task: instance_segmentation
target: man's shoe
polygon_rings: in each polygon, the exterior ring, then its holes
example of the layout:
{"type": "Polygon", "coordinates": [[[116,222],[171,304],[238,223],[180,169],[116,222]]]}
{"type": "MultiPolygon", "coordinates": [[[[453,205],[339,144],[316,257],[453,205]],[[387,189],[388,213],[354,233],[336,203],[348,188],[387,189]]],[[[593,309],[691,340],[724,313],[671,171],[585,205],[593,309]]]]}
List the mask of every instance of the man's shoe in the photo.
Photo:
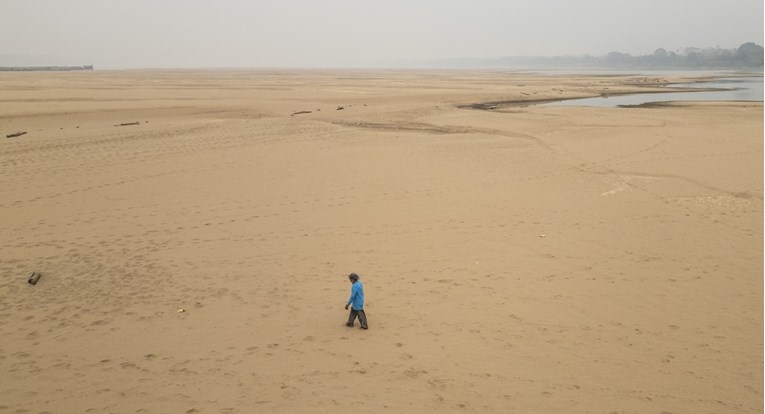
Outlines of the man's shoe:
{"type": "Polygon", "coordinates": [[[346,323],[346,326],[349,327],[354,327],[354,324],[350,323],[346,323]]]}
{"type": "Polygon", "coordinates": [[[361,329],[367,330],[368,328],[369,327],[363,326],[361,326],[361,329]]]}

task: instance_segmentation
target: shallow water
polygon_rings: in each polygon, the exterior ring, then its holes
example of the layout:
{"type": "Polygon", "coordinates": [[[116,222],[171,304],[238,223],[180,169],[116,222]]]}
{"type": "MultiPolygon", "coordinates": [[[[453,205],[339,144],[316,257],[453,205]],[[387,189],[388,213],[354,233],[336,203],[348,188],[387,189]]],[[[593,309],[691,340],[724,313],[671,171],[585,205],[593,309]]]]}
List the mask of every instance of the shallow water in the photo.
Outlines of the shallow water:
{"type": "Polygon", "coordinates": [[[678,101],[763,101],[763,77],[756,77],[721,79],[708,82],[700,82],[672,85],[673,88],[721,88],[717,91],[685,92],[641,93],[625,95],[614,95],[606,97],[599,97],[565,100],[541,104],[547,106],[583,106],[612,107],[636,105],[659,102],[678,101]]]}

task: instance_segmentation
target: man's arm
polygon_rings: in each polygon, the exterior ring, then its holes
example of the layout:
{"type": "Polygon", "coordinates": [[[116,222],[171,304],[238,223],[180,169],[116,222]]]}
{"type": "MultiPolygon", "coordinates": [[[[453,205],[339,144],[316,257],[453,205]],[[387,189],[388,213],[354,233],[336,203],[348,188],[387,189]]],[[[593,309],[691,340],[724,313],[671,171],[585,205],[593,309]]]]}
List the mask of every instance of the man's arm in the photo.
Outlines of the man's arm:
{"type": "Polygon", "coordinates": [[[352,286],[352,291],[349,299],[346,305],[345,306],[346,311],[358,294],[358,288],[355,283],[352,286]]]}

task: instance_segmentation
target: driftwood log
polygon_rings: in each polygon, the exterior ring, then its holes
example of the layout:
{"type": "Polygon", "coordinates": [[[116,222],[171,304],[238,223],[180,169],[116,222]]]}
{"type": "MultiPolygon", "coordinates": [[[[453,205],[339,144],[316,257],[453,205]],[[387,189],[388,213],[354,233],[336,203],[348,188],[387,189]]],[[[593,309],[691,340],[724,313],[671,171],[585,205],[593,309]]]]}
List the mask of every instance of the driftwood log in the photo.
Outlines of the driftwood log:
{"type": "Polygon", "coordinates": [[[309,114],[313,112],[311,111],[297,111],[299,112],[295,112],[290,115],[292,116],[302,114],[309,114]]]}
{"type": "Polygon", "coordinates": [[[131,122],[127,123],[123,123],[115,125],[114,125],[115,127],[122,126],[140,125],[140,122],[131,122]]]}
{"type": "Polygon", "coordinates": [[[29,276],[28,281],[28,283],[32,285],[35,285],[39,280],[41,276],[41,273],[39,272],[34,272],[29,276]]]}
{"type": "Polygon", "coordinates": [[[21,136],[27,134],[27,132],[25,131],[21,131],[19,132],[18,132],[6,135],[6,138],[12,138],[21,136]]]}

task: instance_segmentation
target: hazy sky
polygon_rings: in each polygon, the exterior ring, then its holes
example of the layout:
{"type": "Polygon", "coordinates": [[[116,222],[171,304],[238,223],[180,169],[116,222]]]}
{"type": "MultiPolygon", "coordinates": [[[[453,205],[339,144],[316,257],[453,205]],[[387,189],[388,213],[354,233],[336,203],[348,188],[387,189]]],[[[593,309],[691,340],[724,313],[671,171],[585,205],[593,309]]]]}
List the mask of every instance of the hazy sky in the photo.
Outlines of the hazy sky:
{"type": "Polygon", "coordinates": [[[749,40],[763,45],[763,0],[382,0],[217,0],[0,0],[0,64],[93,64],[102,68],[161,67],[332,67],[386,66],[398,60],[450,58],[493,58],[505,56],[600,55],[613,51],[645,55],[660,47],[672,51],[686,46],[734,48],[749,40]]]}

